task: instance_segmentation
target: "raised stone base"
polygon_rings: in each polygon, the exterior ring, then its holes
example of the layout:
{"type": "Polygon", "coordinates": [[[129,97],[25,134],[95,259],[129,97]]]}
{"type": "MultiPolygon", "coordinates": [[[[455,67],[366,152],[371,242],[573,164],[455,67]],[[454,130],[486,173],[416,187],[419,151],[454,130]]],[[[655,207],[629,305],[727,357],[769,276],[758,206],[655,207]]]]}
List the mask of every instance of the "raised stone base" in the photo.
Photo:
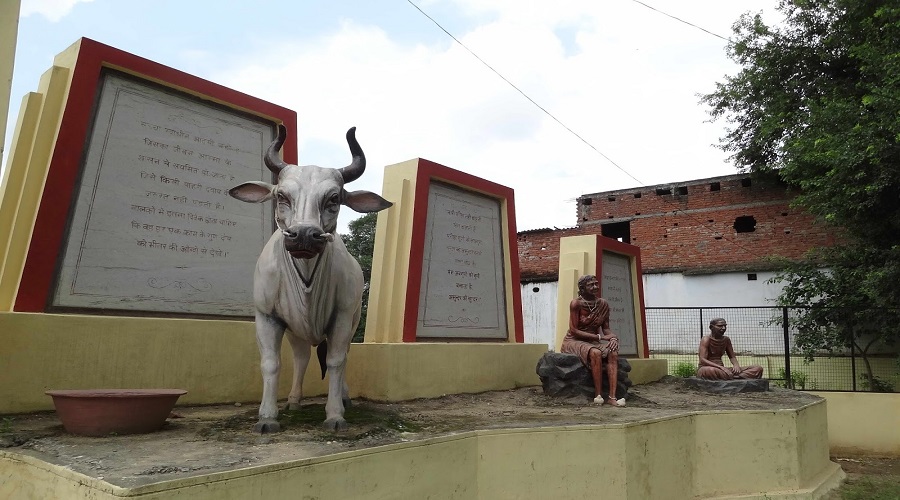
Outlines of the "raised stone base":
{"type": "Polygon", "coordinates": [[[189,498],[195,500],[262,498],[469,498],[475,500],[514,498],[612,498],[626,500],[664,500],[685,498],[811,500],[821,499],[845,477],[838,465],[829,461],[825,402],[821,401],[778,411],[716,411],[686,410],[682,413],[625,424],[619,422],[602,425],[550,426],[484,429],[321,456],[157,482],[134,487],[121,486],[42,461],[26,454],[0,450],[0,498],[39,500],[50,498],[105,500],[189,498]],[[597,470],[603,470],[602,490],[598,490],[597,470]],[[723,435],[728,437],[728,446],[722,446],[723,435]]]}
{"type": "MultiPolygon", "coordinates": [[[[544,393],[556,397],[582,397],[594,399],[595,393],[592,376],[590,370],[582,364],[580,359],[573,354],[548,352],[541,357],[537,364],[536,371],[541,381],[544,393]]],[[[629,375],[632,367],[625,357],[618,357],[618,379],[616,391],[616,398],[624,398],[632,384],[629,375]]],[[[609,388],[605,367],[602,376],[602,394],[609,394],[609,388]]]]}
{"type": "Polygon", "coordinates": [[[726,380],[708,380],[695,377],[684,378],[684,384],[688,387],[706,392],[718,394],[733,394],[749,392],[765,392],[769,390],[769,380],[765,379],[748,379],[726,380]]]}

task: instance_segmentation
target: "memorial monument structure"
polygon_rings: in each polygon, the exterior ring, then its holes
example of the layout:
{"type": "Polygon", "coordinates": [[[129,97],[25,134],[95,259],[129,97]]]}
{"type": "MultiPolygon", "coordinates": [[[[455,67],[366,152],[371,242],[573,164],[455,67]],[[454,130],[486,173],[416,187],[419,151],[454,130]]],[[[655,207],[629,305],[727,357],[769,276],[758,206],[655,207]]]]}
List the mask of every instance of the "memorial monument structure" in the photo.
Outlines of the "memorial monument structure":
{"type": "MultiPolygon", "coordinates": [[[[241,181],[272,182],[262,154],[281,124],[296,138],[296,113],[91,40],[81,39],[55,59],[36,92],[24,97],[0,202],[0,415],[52,409],[46,389],[180,387],[189,391],[180,404],[259,401],[261,383],[249,298],[256,255],[273,230],[271,209],[227,198],[225,190],[241,181]]],[[[444,495],[471,498],[541,498],[565,491],[572,497],[597,494],[597,469],[609,478],[602,488],[615,498],[732,497],[772,490],[784,498],[813,498],[835,481],[840,469],[828,460],[824,402],[795,410],[774,412],[695,412],[626,424],[481,429],[374,448],[155,482],[136,487],[115,485],[15,451],[0,450],[0,496],[25,492],[26,498],[241,498],[297,495],[342,498],[444,495]],[[730,446],[717,446],[727,432],[730,446]]],[[[379,213],[365,344],[352,344],[345,376],[357,396],[390,401],[537,385],[533,366],[548,346],[523,343],[512,189],[421,159],[386,167],[383,196],[395,205],[379,213]]],[[[619,333],[621,354],[631,356],[634,383],[650,381],[657,364],[645,359],[648,349],[641,311],[639,258],[622,246],[589,238],[562,245],[560,287],[573,297],[578,276],[595,273],[612,310],[611,327],[619,333]]],[[[303,394],[325,394],[325,385],[316,376],[304,378],[303,394]]],[[[283,161],[297,163],[295,142],[284,143],[283,161]]],[[[284,377],[277,393],[286,395],[290,381],[284,377]]],[[[285,349],[279,362],[291,362],[285,349]]]]}
{"type": "MultiPolygon", "coordinates": [[[[272,180],[261,159],[279,124],[296,131],[296,112],[89,39],[81,39],[54,58],[53,67],[42,76],[38,91],[25,95],[10,151],[0,202],[0,326],[7,379],[0,389],[0,413],[50,409],[44,390],[67,388],[191,387],[184,403],[251,398],[258,389],[222,382],[243,371],[248,320],[252,313],[252,265],[272,230],[272,207],[248,205],[229,197],[226,191],[240,179],[272,180]],[[202,352],[211,360],[196,358],[202,352]]],[[[296,161],[296,144],[285,145],[285,160],[296,161]]]]}

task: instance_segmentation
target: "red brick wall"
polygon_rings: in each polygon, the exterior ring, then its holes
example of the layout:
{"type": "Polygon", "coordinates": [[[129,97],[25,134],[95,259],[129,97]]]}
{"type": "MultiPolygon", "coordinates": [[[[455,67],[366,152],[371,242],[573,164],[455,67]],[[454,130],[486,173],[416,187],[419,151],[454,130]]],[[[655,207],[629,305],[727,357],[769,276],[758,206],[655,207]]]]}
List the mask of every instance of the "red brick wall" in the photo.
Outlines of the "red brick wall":
{"type": "Polygon", "coordinates": [[[750,183],[737,175],[671,186],[671,194],[658,195],[655,187],[586,195],[577,200],[579,225],[572,229],[523,231],[518,236],[520,267],[523,280],[555,279],[558,272],[559,237],[601,233],[601,224],[629,221],[631,243],[640,247],[644,272],[703,272],[761,270],[772,269],[768,259],[772,257],[799,258],[812,247],[832,244],[833,236],[810,215],[789,206],[792,196],[782,185],[750,183]],[[734,226],[737,217],[752,216],[756,222],[754,232],[737,232],[734,226]],[[711,191],[709,185],[717,181],[721,190],[711,191]],[[677,187],[686,188],[688,194],[677,194],[677,187]]]}

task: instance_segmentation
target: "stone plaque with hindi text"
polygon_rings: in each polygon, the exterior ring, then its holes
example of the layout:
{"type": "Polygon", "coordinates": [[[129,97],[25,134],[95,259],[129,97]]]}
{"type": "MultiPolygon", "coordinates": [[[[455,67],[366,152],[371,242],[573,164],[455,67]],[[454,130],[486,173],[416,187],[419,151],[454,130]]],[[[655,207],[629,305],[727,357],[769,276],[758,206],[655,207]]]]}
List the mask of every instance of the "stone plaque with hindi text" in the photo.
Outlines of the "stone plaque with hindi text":
{"type": "Polygon", "coordinates": [[[502,238],[501,206],[497,199],[432,181],[429,191],[425,234],[422,277],[417,324],[417,337],[501,339],[508,338],[504,285],[504,256],[502,238]]]}
{"type": "Polygon", "coordinates": [[[146,82],[106,72],[96,111],[52,304],[58,307],[207,315],[252,316],[252,287],[255,262],[272,231],[271,204],[245,204],[228,196],[227,191],[236,184],[250,180],[272,180],[261,159],[274,136],[272,123],[146,82]]]}
{"type": "Polygon", "coordinates": [[[631,260],[629,256],[603,250],[602,257],[601,296],[608,301],[610,308],[610,328],[619,338],[619,353],[627,355],[636,355],[638,334],[635,319],[635,297],[632,277],[631,260]]]}

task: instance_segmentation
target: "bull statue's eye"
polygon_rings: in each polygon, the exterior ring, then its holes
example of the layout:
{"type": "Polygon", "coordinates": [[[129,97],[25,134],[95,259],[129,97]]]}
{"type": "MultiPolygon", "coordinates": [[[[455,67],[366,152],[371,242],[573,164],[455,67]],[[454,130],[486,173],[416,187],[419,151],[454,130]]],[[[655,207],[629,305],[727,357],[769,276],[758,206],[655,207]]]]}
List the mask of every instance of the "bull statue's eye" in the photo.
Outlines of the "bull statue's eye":
{"type": "Polygon", "coordinates": [[[330,210],[335,210],[339,207],[340,203],[340,196],[336,193],[331,195],[328,199],[326,203],[326,208],[330,210]]]}
{"type": "Polygon", "coordinates": [[[290,206],[290,202],[288,198],[282,194],[280,192],[277,196],[277,203],[280,205],[290,206]]]}

